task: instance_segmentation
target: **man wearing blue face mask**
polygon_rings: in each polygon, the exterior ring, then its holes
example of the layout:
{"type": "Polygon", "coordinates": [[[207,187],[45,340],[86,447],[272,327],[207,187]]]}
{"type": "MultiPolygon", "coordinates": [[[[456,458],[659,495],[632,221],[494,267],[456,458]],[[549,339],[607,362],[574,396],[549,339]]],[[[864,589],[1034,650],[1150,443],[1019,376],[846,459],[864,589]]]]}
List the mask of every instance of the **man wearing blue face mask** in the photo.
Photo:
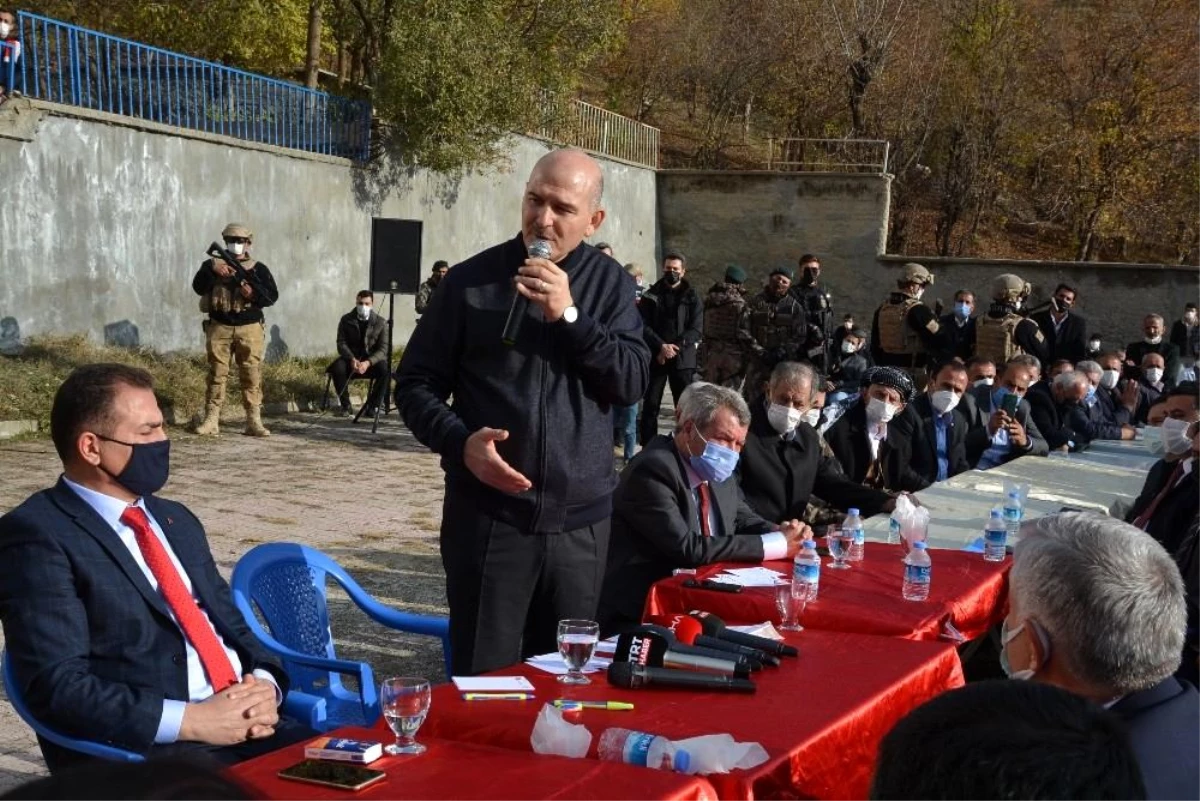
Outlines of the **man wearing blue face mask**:
{"type": "Polygon", "coordinates": [[[1032,419],[1030,404],[1023,398],[1040,371],[1040,366],[1036,358],[1028,355],[1019,355],[1010,359],[995,387],[985,385],[973,387],[970,392],[975,402],[971,414],[966,443],[968,461],[980,470],[986,470],[1025,455],[1048,456],[1048,445],[1032,419]],[[1016,402],[1004,400],[1010,396],[1015,396],[1016,402]]]}
{"type": "Polygon", "coordinates": [[[939,323],[947,339],[947,352],[943,355],[942,362],[955,357],[965,362],[974,355],[976,340],[976,321],[973,315],[975,307],[975,295],[971,290],[961,289],[955,293],[953,311],[940,317],[939,323]]]}
{"type": "Polygon", "coordinates": [[[793,519],[776,525],[760,517],[747,505],[734,475],[752,416],[744,399],[735,390],[702,382],[690,385],[679,401],[675,434],[654,437],[624,470],[613,498],[612,532],[598,618],[603,637],[638,624],[649,587],[678,568],[690,568],[721,561],[760,562],[794,557],[801,541],[813,535],[809,527],[793,519]]]}
{"type": "MultiPolygon", "coordinates": [[[[218,573],[201,524],[185,506],[155,496],[169,476],[169,446],[149,373],[123,365],[99,364],[77,368],[60,386],[51,411],[51,435],[64,467],[58,484],[34,495],[0,520],[0,611],[7,655],[27,703],[41,722],[67,736],[106,743],[150,757],[203,753],[229,764],[313,736],[311,729],[279,717],[277,708],[288,688],[288,674],[254,637],[232,601],[230,588],[218,573]]],[[[41,739],[41,749],[52,772],[85,759],[78,754],[41,739]]]]}
{"type": "Polygon", "coordinates": [[[1015,548],[1010,576],[1009,612],[1002,625],[1000,664],[1009,677],[1055,685],[1109,708],[1123,719],[1142,770],[1149,799],[1193,798],[1200,783],[1200,701],[1194,686],[1173,676],[1189,638],[1185,636],[1187,618],[1185,585],[1170,554],[1143,531],[1103,515],[1077,512],[1043,517],[1024,526],[1015,548]]]}

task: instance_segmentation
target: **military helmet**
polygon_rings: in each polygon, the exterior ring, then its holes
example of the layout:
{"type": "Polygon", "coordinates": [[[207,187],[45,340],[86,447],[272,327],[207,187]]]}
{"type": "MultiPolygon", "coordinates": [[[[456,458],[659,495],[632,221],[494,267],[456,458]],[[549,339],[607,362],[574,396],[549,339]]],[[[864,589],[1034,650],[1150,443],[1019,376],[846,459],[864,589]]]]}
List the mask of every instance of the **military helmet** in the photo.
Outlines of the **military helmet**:
{"type": "Polygon", "coordinates": [[[912,283],[917,283],[925,285],[932,285],[934,282],[934,277],[923,265],[913,262],[902,264],[902,276],[897,283],[901,284],[912,283]]]}
{"type": "Polygon", "coordinates": [[[253,240],[253,232],[244,224],[233,222],[229,222],[221,232],[222,239],[237,238],[243,238],[249,240],[253,240]]]}
{"type": "Polygon", "coordinates": [[[1031,285],[1015,274],[1002,274],[994,279],[992,283],[992,300],[1012,302],[1027,297],[1031,291],[1031,285]]]}

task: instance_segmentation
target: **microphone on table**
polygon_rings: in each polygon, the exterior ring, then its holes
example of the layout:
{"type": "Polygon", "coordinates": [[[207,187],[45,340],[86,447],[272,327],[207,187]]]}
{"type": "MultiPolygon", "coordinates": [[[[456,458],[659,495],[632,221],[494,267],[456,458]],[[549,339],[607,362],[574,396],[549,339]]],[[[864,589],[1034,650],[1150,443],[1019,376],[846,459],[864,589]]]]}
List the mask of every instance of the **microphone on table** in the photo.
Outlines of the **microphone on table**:
{"type": "MultiPolygon", "coordinates": [[[[685,643],[676,632],[666,626],[651,623],[640,625],[627,631],[631,633],[646,633],[655,634],[664,638],[669,644],[669,649],[674,652],[709,657],[717,659],[731,661],[749,671],[762,670],[762,663],[755,659],[730,650],[703,646],[689,642],[685,643]]],[[[686,618],[693,624],[699,629],[699,624],[686,618]]]]}
{"type": "Polygon", "coordinates": [[[693,672],[692,671],[653,667],[627,662],[614,661],[608,668],[607,676],[610,684],[619,688],[634,689],[650,685],[706,691],[724,691],[750,693],[756,692],[756,685],[748,679],[693,672]]]}
{"type": "Polygon", "coordinates": [[[798,656],[798,650],[794,647],[779,641],[738,632],[728,629],[720,618],[707,612],[693,610],[688,614],[700,623],[707,636],[761,650],[781,656],[798,656]]]}
{"type": "MultiPolygon", "coordinates": [[[[529,299],[519,292],[514,285],[515,295],[502,334],[502,343],[511,346],[516,344],[529,304],[529,299]]],[[[549,259],[551,254],[550,244],[544,240],[536,239],[528,248],[528,257],[549,259]]]]}
{"type": "Polygon", "coordinates": [[[672,668],[727,676],[748,677],[750,670],[747,665],[740,665],[733,660],[680,652],[672,647],[672,641],[655,633],[627,632],[619,636],[613,659],[614,662],[628,662],[657,667],[672,668]]]}
{"type": "Polygon", "coordinates": [[[681,643],[741,656],[761,666],[766,664],[777,668],[781,663],[779,657],[761,650],[712,637],[704,634],[702,624],[692,616],[680,615],[674,630],[675,637],[681,643]]]}

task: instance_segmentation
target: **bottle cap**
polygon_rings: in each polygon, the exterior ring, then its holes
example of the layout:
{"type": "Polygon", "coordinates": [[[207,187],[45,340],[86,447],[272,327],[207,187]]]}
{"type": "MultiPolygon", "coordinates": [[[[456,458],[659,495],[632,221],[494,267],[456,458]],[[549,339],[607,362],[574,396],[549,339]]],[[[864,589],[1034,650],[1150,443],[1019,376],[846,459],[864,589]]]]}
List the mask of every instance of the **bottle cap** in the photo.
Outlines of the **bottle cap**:
{"type": "Polygon", "coordinates": [[[848,509],[848,513],[851,515],[860,515],[860,511],[858,508],[852,507],[848,509]]]}
{"type": "Polygon", "coordinates": [[[810,539],[807,539],[802,542],[802,547],[807,548],[816,548],[814,540],[810,539]]]}
{"type": "Polygon", "coordinates": [[[1002,517],[1002,511],[998,509],[992,509],[990,513],[990,517],[997,518],[1002,517]]]}
{"type": "Polygon", "coordinates": [[[687,773],[690,766],[690,755],[688,751],[680,749],[675,752],[673,763],[674,771],[681,773],[687,773]]]}
{"type": "Polygon", "coordinates": [[[922,550],[926,549],[927,545],[924,541],[918,541],[912,544],[913,548],[922,550]]]}

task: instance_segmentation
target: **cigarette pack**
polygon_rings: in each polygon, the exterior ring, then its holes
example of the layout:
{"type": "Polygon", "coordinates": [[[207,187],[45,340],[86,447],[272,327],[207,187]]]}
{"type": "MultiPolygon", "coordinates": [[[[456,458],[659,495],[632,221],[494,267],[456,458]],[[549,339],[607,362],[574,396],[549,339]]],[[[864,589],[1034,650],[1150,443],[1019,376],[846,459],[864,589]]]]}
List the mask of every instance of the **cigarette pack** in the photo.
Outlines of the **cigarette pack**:
{"type": "Polygon", "coordinates": [[[322,737],[308,743],[305,748],[305,757],[311,759],[343,761],[361,764],[368,764],[382,757],[382,743],[378,742],[329,737],[322,737]]]}

